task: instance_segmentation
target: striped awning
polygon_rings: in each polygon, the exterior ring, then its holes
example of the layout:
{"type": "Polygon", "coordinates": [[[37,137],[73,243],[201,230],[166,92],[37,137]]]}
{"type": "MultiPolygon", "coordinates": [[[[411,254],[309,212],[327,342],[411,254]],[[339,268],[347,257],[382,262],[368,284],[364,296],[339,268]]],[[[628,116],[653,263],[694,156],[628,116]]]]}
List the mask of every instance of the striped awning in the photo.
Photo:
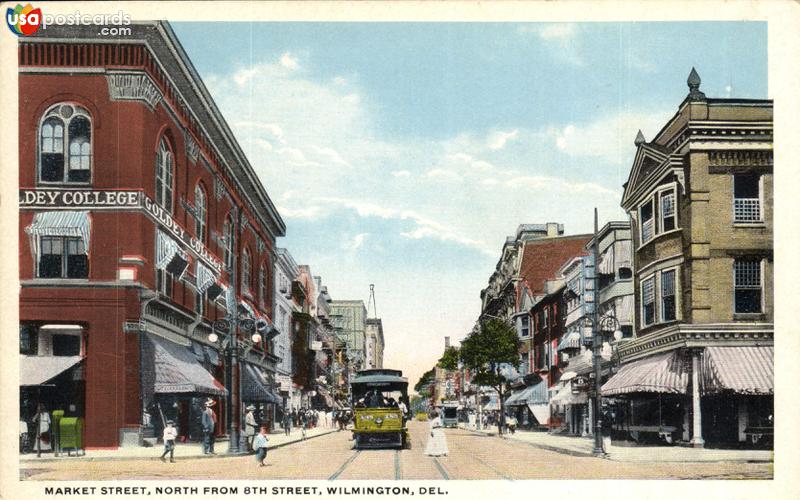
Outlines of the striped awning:
{"type": "Polygon", "coordinates": [[[702,385],[702,391],[707,394],[728,391],[739,394],[769,395],[774,394],[774,367],[773,363],[774,351],[772,346],[745,346],[741,347],[707,347],[704,351],[702,385]]]}
{"type": "Polygon", "coordinates": [[[215,283],[217,278],[213,271],[206,266],[198,259],[196,263],[195,275],[196,279],[196,288],[200,294],[204,293],[211,285],[215,283]]]}
{"type": "Polygon", "coordinates": [[[175,343],[147,332],[146,337],[150,345],[145,348],[153,354],[153,392],[158,393],[173,394],[178,393],[191,393],[207,395],[227,395],[228,391],[199,363],[192,349],[175,343]]]}
{"type": "Polygon", "coordinates": [[[177,254],[184,260],[188,262],[190,258],[187,253],[183,251],[178,243],[172,238],[160,230],[157,233],[156,259],[155,266],[158,269],[166,269],[173,258],[177,254]]]}
{"type": "MultiPolygon", "coordinates": [[[[593,354],[591,350],[586,350],[586,351],[577,356],[570,358],[569,362],[566,368],[567,371],[573,372],[577,375],[584,375],[594,371],[593,354]]],[[[606,352],[601,352],[601,369],[605,371],[610,363],[610,354],[606,352]]]]}
{"type": "Polygon", "coordinates": [[[583,392],[573,393],[572,388],[570,383],[566,383],[550,401],[551,404],[558,405],[571,405],[586,404],[588,401],[588,392],[583,392]]]}
{"type": "Polygon", "coordinates": [[[545,381],[540,381],[539,383],[529,386],[522,390],[514,392],[505,402],[505,406],[524,406],[530,404],[548,404],[547,385],[545,381]]]}
{"type": "Polygon", "coordinates": [[[261,370],[257,367],[249,363],[241,363],[242,383],[242,400],[246,403],[279,403],[280,400],[271,389],[268,381],[261,370]]]}
{"type": "Polygon", "coordinates": [[[605,275],[611,275],[615,273],[614,266],[614,246],[612,245],[601,255],[598,267],[598,273],[605,275]]]}
{"type": "Polygon", "coordinates": [[[557,346],[557,350],[560,351],[567,349],[576,348],[581,348],[581,342],[580,333],[576,331],[572,331],[563,337],[561,341],[557,346]]]}
{"type": "Polygon", "coordinates": [[[609,396],[632,393],[640,393],[645,392],[683,394],[687,393],[688,379],[688,374],[684,367],[683,361],[678,351],[670,351],[634,361],[621,366],[618,373],[603,385],[601,389],[603,396],[609,396]]]}
{"type": "Polygon", "coordinates": [[[90,240],[90,229],[91,225],[88,211],[52,211],[50,212],[40,212],[35,214],[33,221],[25,230],[36,242],[33,247],[37,255],[39,254],[38,240],[37,236],[53,236],[76,237],[81,238],[85,249],[88,252],[90,240]]]}

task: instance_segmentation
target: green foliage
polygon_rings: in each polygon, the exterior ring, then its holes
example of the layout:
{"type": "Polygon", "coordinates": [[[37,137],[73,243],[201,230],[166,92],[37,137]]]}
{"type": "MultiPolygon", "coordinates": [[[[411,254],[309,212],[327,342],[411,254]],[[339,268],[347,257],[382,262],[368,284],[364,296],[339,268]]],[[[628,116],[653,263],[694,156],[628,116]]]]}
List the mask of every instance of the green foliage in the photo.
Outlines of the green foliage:
{"type": "Polygon", "coordinates": [[[446,348],[444,353],[442,357],[437,361],[437,366],[443,369],[453,371],[458,369],[458,365],[460,357],[460,353],[459,348],[452,346],[446,348]]]}
{"type": "Polygon", "coordinates": [[[429,391],[429,387],[434,377],[434,369],[431,369],[422,375],[417,383],[414,387],[414,389],[418,394],[423,395],[430,395],[429,391]]]}
{"type": "Polygon", "coordinates": [[[500,365],[507,364],[515,367],[519,367],[519,339],[515,328],[507,322],[495,319],[490,319],[461,342],[460,356],[465,367],[469,368],[472,374],[474,384],[494,387],[501,395],[504,393],[503,386],[507,381],[500,373],[500,365]]]}

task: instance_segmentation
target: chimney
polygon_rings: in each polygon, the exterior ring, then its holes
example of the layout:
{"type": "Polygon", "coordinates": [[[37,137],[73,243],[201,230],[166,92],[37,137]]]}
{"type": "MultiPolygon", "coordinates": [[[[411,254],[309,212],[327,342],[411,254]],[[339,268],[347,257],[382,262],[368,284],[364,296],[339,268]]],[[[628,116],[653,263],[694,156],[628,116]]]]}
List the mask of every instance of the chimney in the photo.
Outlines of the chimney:
{"type": "Polygon", "coordinates": [[[547,237],[553,237],[558,236],[563,233],[563,228],[559,228],[559,223],[549,222],[546,225],[547,237]]]}
{"type": "Polygon", "coordinates": [[[450,346],[450,337],[448,336],[446,336],[444,337],[445,341],[445,349],[449,348],[450,346]]]}

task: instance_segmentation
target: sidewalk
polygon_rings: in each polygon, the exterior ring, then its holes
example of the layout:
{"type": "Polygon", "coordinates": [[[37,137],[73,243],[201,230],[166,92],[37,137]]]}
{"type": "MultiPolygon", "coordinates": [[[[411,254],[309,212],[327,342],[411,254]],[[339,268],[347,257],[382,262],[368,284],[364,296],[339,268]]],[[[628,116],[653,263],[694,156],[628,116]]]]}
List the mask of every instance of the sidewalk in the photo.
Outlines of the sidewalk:
{"type": "MultiPolygon", "coordinates": [[[[79,461],[137,460],[149,459],[158,461],[163,449],[163,444],[159,443],[154,447],[125,447],[114,450],[87,450],[85,455],[77,456],[73,452],[71,457],[65,453],[56,458],[52,452],[42,453],[41,457],[37,457],[35,452],[19,455],[20,463],[34,463],[66,460],[79,461]]],[[[174,452],[175,459],[200,458],[220,458],[234,455],[228,455],[228,439],[221,440],[218,439],[215,444],[216,455],[203,455],[202,443],[198,442],[177,443],[174,452]]],[[[268,449],[277,448],[302,441],[302,434],[300,428],[293,428],[288,437],[283,431],[268,434],[268,449]]],[[[307,431],[307,440],[331,433],[336,432],[336,428],[317,427],[307,431]]]]}
{"type": "MultiPolygon", "coordinates": [[[[694,448],[679,446],[612,446],[606,448],[607,458],[611,460],[625,462],[774,462],[773,450],[737,450],[694,448]]],[[[575,456],[593,456],[594,440],[590,437],[583,437],[556,435],[547,432],[527,431],[518,431],[514,434],[505,434],[500,438],[526,443],[532,446],[539,448],[575,456]]],[[[493,426],[488,430],[479,430],[467,429],[471,432],[497,436],[497,427],[493,426]]]]}

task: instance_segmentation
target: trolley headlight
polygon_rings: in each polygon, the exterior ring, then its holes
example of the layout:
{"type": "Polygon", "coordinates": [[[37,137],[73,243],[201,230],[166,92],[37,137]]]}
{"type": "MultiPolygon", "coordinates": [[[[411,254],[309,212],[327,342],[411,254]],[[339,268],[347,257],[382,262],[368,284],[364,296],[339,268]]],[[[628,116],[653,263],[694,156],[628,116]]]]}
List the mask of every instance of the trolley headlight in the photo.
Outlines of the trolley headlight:
{"type": "Polygon", "coordinates": [[[373,416],[371,415],[361,415],[360,418],[362,420],[372,420],[373,418],[373,416]]]}
{"type": "Polygon", "coordinates": [[[380,418],[376,418],[375,421],[376,424],[381,425],[383,421],[384,420],[380,418]]]}

